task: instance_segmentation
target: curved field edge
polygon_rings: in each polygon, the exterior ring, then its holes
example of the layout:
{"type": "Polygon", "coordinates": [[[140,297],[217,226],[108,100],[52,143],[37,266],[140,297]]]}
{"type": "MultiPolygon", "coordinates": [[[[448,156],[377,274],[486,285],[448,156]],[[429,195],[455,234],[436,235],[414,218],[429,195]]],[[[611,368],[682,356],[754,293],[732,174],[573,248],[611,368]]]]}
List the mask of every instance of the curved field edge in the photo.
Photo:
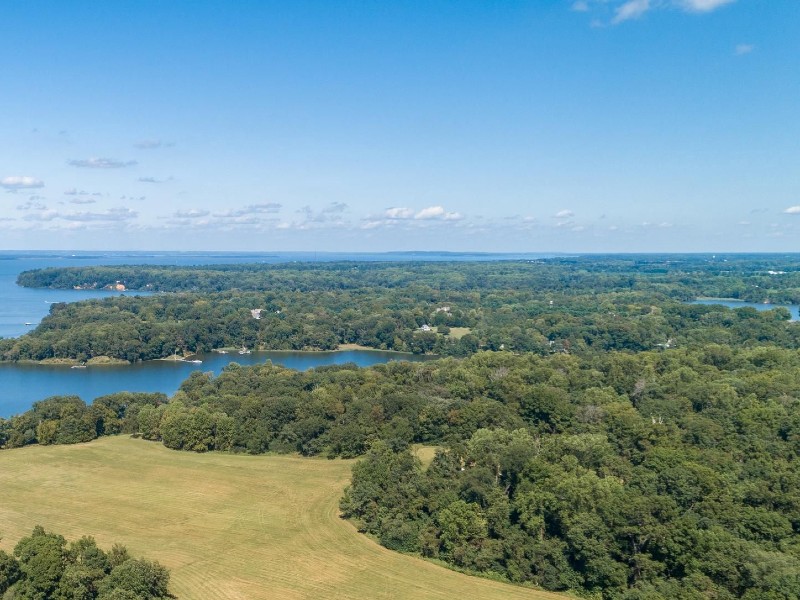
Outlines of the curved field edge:
{"type": "Polygon", "coordinates": [[[426,561],[386,550],[338,517],[338,501],[349,480],[352,461],[312,459],[288,456],[247,456],[213,453],[202,455],[169,451],[161,445],[118,436],[72,446],[36,446],[0,452],[0,547],[8,550],[37,523],[73,539],[85,534],[94,535],[101,547],[116,542],[126,544],[133,554],[159,561],[172,571],[171,589],[181,600],[204,599],[438,599],[463,597],[485,599],[563,600],[566,596],[509,585],[454,572],[426,561]]]}

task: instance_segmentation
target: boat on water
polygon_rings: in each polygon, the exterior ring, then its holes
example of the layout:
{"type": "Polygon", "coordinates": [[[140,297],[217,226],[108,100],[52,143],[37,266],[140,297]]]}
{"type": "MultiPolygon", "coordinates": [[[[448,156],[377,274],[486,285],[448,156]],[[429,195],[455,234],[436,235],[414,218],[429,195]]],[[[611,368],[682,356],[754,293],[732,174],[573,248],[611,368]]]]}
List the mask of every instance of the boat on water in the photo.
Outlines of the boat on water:
{"type": "Polygon", "coordinates": [[[246,347],[242,347],[242,349],[238,351],[238,354],[242,355],[251,354],[251,350],[247,349],[246,347]]]}
{"type": "Polygon", "coordinates": [[[87,368],[86,365],[73,365],[72,364],[71,369],[83,369],[87,368]]]}
{"type": "Polygon", "coordinates": [[[198,359],[194,359],[196,360],[188,360],[184,361],[184,362],[196,364],[202,364],[203,361],[198,359]]]}
{"type": "Polygon", "coordinates": [[[25,322],[24,325],[27,326],[31,326],[34,324],[30,322],[25,322]]]}

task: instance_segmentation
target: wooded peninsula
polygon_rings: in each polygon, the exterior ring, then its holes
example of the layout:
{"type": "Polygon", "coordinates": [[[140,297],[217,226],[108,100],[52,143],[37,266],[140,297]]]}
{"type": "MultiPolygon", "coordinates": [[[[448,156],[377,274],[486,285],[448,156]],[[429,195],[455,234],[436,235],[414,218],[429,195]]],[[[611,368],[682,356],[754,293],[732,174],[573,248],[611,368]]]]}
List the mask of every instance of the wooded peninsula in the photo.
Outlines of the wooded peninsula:
{"type": "Polygon", "coordinates": [[[785,308],[760,310],[690,303],[700,297],[792,304],[800,301],[800,257],[793,255],[577,256],[521,262],[331,263],[186,267],[97,267],[50,269],[22,273],[21,285],[57,288],[123,286],[155,294],[57,305],[34,331],[17,339],[0,340],[0,356],[7,361],[65,358],[83,361],[102,355],[131,362],[230,347],[273,349],[334,349],[344,344],[439,355],[425,363],[396,362],[366,368],[344,365],[299,372],[268,364],[251,367],[230,364],[220,376],[194,372],[175,395],[120,393],[99,398],[89,405],[76,396],[42,399],[28,412],[0,422],[2,447],[83,442],[107,435],[130,434],[182,451],[269,452],[360,459],[341,503],[341,514],[388,548],[427,557],[468,572],[593,598],[634,600],[732,598],[789,600],[800,597],[800,326],[785,308]],[[437,448],[433,460],[424,466],[414,451],[420,444],[437,448]]]}

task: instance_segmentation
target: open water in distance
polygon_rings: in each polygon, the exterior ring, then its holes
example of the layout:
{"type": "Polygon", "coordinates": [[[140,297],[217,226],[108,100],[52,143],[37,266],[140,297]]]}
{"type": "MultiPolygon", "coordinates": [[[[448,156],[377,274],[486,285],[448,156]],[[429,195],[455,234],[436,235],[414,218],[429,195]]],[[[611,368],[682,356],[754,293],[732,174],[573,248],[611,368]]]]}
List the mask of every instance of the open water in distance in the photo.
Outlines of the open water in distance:
{"type": "Polygon", "coordinates": [[[710,298],[693,300],[691,304],[714,305],[722,305],[734,309],[747,307],[751,307],[761,311],[769,310],[780,307],[790,310],[792,321],[800,321],[800,305],[770,304],[772,303],[755,303],[728,299],[710,298]]]}
{"type": "Polygon", "coordinates": [[[333,352],[311,352],[269,351],[240,355],[236,351],[227,354],[213,353],[202,354],[190,358],[202,360],[200,364],[177,361],[149,361],[128,365],[100,365],[77,369],[62,365],[52,365],[0,363],[0,417],[8,417],[28,410],[34,402],[55,395],[77,395],[89,402],[100,396],[120,391],[161,392],[172,395],[192,371],[212,372],[217,376],[225,366],[233,362],[243,365],[263,364],[267,361],[297,370],[351,362],[364,367],[396,360],[423,361],[432,357],[393,352],[354,350],[333,352]]]}
{"type": "Polygon", "coordinates": [[[2,251],[0,255],[0,337],[17,337],[32,329],[48,314],[51,302],[72,302],[86,299],[120,295],[120,292],[88,290],[57,290],[24,288],[16,285],[16,278],[21,271],[50,267],[60,267],[100,265],[142,265],[146,264],[183,266],[216,264],[357,261],[448,261],[531,260],[554,255],[532,254],[442,253],[431,252],[363,253],[325,253],[303,252],[262,253],[196,252],[23,252],[2,251]]]}
{"type": "MultiPolygon", "coordinates": [[[[16,286],[16,278],[21,271],[49,267],[104,265],[194,265],[246,263],[324,262],[337,261],[468,261],[532,260],[553,256],[541,254],[504,254],[425,252],[371,253],[326,253],[304,252],[260,253],[173,252],[108,252],[2,251],[0,255],[0,337],[17,337],[31,330],[48,314],[51,304],[120,295],[110,291],[32,289],[16,286]]],[[[287,367],[302,370],[319,366],[352,362],[360,366],[368,366],[395,360],[424,360],[430,358],[401,353],[353,350],[337,352],[254,352],[248,355],[213,353],[196,357],[204,362],[200,364],[166,361],[152,361],[131,365],[109,366],[92,366],[82,369],[72,369],[68,366],[25,364],[0,364],[0,418],[26,411],[36,401],[52,395],[76,394],[88,402],[99,396],[120,391],[132,391],[174,393],[193,370],[220,372],[230,361],[245,365],[262,363],[268,360],[287,367]]]]}

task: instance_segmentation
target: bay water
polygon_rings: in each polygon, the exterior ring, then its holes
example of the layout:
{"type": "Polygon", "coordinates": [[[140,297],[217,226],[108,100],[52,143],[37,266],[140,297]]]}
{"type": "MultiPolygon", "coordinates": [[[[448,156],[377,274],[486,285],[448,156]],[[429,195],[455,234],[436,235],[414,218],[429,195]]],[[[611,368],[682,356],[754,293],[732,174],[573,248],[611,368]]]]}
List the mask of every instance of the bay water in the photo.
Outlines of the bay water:
{"type": "Polygon", "coordinates": [[[199,354],[191,358],[202,362],[159,360],[131,364],[88,366],[84,368],[72,368],[68,365],[48,365],[17,363],[0,363],[0,417],[6,417],[26,411],[36,401],[55,395],[76,395],[88,402],[100,396],[121,391],[148,392],[161,392],[171,395],[178,390],[181,383],[194,371],[210,372],[217,375],[232,361],[244,366],[269,362],[301,371],[322,366],[352,363],[364,367],[396,360],[423,361],[431,357],[403,353],[368,350],[345,350],[331,352],[254,351],[243,355],[233,352],[226,354],[215,353],[199,354]]]}
{"type": "Polygon", "coordinates": [[[776,308],[785,308],[790,311],[792,321],[800,321],[800,305],[790,304],[754,303],[732,299],[714,298],[697,299],[691,302],[692,304],[709,305],[720,305],[735,309],[747,307],[754,308],[759,311],[764,311],[776,308]]]}
{"type": "MultiPolygon", "coordinates": [[[[0,418],[26,411],[36,401],[54,395],[75,394],[88,402],[102,395],[120,391],[132,391],[174,393],[193,370],[209,371],[218,374],[228,363],[235,362],[245,365],[262,363],[268,360],[287,367],[302,370],[320,366],[352,362],[359,366],[368,366],[395,360],[425,360],[429,358],[404,353],[356,350],[334,352],[255,352],[243,355],[234,352],[227,354],[212,353],[195,357],[200,363],[165,361],[151,361],[130,365],[102,365],[73,369],[69,366],[32,364],[0,363],[0,418]]],[[[182,266],[216,264],[354,261],[444,261],[529,260],[552,256],[539,254],[509,254],[413,252],[383,253],[325,253],[303,252],[258,253],[202,252],[104,252],[2,251],[0,255],[0,337],[18,337],[33,329],[47,315],[52,304],[119,295],[117,291],[29,289],[18,286],[15,278],[24,270],[52,267],[103,265],[171,265],[182,266]]],[[[124,292],[135,295],[139,292],[124,292]]]]}

